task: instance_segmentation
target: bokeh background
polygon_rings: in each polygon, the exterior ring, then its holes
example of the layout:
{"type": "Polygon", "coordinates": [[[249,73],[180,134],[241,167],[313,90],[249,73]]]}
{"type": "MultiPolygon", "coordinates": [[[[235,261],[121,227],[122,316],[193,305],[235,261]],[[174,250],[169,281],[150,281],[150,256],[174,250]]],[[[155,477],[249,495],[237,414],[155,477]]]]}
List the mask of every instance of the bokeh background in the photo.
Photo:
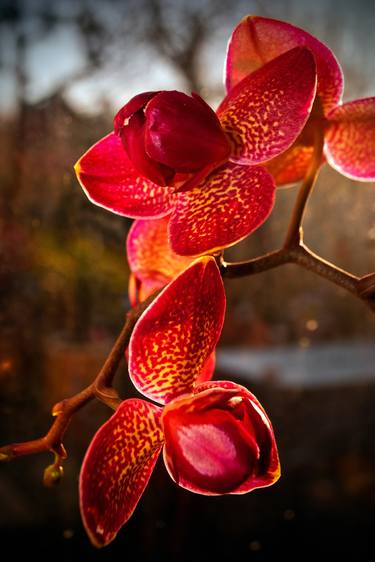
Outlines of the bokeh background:
{"type": "MultiPolygon", "coordinates": [[[[332,48],[342,64],[346,80],[345,101],[375,94],[375,9],[372,1],[243,0],[102,0],[0,0],[0,414],[1,442],[20,441],[42,435],[50,423],[50,406],[86,385],[99,369],[119,331],[129,304],[127,294],[128,269],[123,242],[131,222],[90,204],[74,179],[73,164],[92,143],[111,130],[112,115],[135,93],[156,89],[196,90],[214,107],[223,95],[222,70],[227,41],[234,26],[245,15],[251,13],[287,20],[312,32],[332,48]]],[[[273,560],[281,556],[304,559],[314,556],[339,556],[344,560],[357,559],[371,548],[375,510],[375,382],[374,315],[350,294],[292,265],[249,278],[227,281],[228,311],[219,351],[217,377],[241,381],[256,393],[274,422],[284,474],[275,487],[240,497],[202,498],[175,487],[160,462],[131,521],[111,546],[99,552],[92,548],[84,534],[78,513],[77,482],[80,464],[92,434],[111,412],[102,404],[92,404],[75,417],[65,441],[70,454],[61,486],[50,491],[41,485],[42,469],[51,462],[48,455],[25,458],[0,467],[0,551],[36,556],[41,560],[109,560],[117,556],[153,562],[212,560],[273,560]]],[[[375,185],[353,182],[324,167],[305,217],[305,239],[315,252],[358,275],[375,270],[375,185]]],[[[278,191],[276,207],[268,223],[227,254],[238,261],[279,247],[297,188],[278,191]]],[[[123,396],[132,394],[123,365],[116,381],[123,396]]]]}

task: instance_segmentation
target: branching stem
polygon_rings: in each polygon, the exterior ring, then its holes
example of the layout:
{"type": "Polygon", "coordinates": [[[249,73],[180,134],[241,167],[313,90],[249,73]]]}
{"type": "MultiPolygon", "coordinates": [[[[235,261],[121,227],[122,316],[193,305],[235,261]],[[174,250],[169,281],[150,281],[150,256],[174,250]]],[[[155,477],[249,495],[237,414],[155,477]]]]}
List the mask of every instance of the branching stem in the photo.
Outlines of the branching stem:
{"type": "MultiPolygon", "coordinates": [[[[275,251],[243,262],[227,263],[222,252],[218,257],[218,262],[223,277],[234,278],[252,275],[290,263],[298,265],[313,272],[352,293],[364,301],[375,311],[375,272],[360,278],[334,265],[312,252],[303,242],[302,222],[306,206],[322,162],[323,137],[321,132],[317,132],[312,160],[305,178],[301,185],[290,220],[283,246],[275,251]]],[[[53,407],[52,414],[55,419],[46,435],[36,440],[8,445],[0,448],[0,461],[10,460],[23,456],[48,451],[55,454],[55,462],[45,471],[45,481],[49,486],[54,477],[58,481],[62,472],[60,461],[67,457],[63,444],[63,438],[73,416],[80,409],[95,398],[116,410],[122,400],[112,385],[120,361],[129,342],[132,331],[137,320],[158,293],[154,293],[147,300],[128,312],[123,328],[99,373],[91,384],[77,394],[60,402],[53,407]]]]}

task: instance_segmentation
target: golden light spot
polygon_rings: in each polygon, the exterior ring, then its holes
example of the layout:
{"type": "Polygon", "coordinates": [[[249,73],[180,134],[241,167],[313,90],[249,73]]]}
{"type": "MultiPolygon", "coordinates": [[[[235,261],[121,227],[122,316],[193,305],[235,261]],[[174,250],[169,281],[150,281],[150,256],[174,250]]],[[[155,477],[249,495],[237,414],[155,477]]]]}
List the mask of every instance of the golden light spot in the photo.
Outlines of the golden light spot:
{"type": "Polygon", "coordinates": [[[312,332],[317,330],[319,326],[317,320],[313,319],[309,319],[306,323],[306,329],[312,332]]]}
{"type": "Polygon", "coordinates": [[[0,363],[0,373],[4,373],[9,372],[13,364],[11,359],[5,358],[7,359],[3,359],[0,363]]]}

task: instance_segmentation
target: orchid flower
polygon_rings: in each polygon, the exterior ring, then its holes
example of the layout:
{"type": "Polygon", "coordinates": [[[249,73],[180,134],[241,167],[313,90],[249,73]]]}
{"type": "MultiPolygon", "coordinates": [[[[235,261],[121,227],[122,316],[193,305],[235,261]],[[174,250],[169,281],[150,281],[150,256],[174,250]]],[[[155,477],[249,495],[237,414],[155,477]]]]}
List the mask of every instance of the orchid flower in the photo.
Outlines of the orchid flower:
{"type": "Polygon", "coordinates": [[[229,42],[226,63],[226,84],[228,95],[251,73],[257,72],[283,53],[300,45],[309,48],[315,57],[317,68],[317,95],[312,112],[303,130],[292,146],[287,151],[268,162],[267,167],[274,177],[277,185],[294,183],[304,178],[312,158],[317,133],[324,134],[324,156],[332,167],[342,174],[350,178],[363,181],[375,181],[375,97],[361,99],[342,104],[343,84],[343,75],[339,63],[329,48],[307,32],[288,23],[263,17],[246,16],[235,29],[229,42]]]}
{"type": "Polygon", "coordinates": [[[225,309],[225,295],[220,273],[213,257],[204,257],[197,260],[171,282],[158,296],[142,315],[136,325],[130,341],[129,366],[130,377],[140,392],[162,406],[140,399],[126,399],[110,419],[96,433],[84,459],[80,479],[80,504],[84,524],[94,546],[103,546],[112,541],[121,527],[131,516],[149,480],[158,457],[162,449],[165,464],[170,476],[179,486],[196,493],[208,495],[241,494],[272,484],[280,477],[278,453],[271,424],[260,403],[246,388],[229,381],[200,382],[200,371],[215,347],[221,332],[225,309]]]}
{"type": "Polygon", "coordinates": [[[310,114],[316,91],[316,66],[314,57],[308,48],[296,47],[282,54],[248,76],[233,88],[224,99],[216,113],[196,94],[188,95],[175,91],[145,92],[134,97],[120,110],[115,119],[114,131],[99,141],[82,156],[75,167],[78,178],[86,194],[92,202],[115,213],[137,219],[158,218],[169,215],[168,231],[172,250],[180,255],[195,256],[214,252],[234,244],[251,233],[265,221],[274,206],[275,184],[271,175],[262,164],[287,150],[300,134],[310,114]]]}

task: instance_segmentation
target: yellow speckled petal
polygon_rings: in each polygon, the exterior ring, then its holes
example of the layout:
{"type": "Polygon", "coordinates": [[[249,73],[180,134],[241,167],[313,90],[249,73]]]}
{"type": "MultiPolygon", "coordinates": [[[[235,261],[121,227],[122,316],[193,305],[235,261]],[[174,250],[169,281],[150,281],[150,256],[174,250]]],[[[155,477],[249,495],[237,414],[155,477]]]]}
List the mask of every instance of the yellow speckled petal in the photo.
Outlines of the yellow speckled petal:
{"type": "Polygon", "coordinates": [[[161,409],[157,406],[139,399],[130,399],[123,402],[116,412],[96,433],[85,456],[80,476],[80,506],[84,525],[93,544],[98,547],[104,546],[113,540],[121,527],[131,516],[150,478],[164,439],[160,424],[161,409]]]}
{"type": "Polygon", "coordinates": [[[314,149],[312,145],[308,146],[295,143],[286,152],[266,163],[265,166],[273,177],[277,186],[285,186],[293,184],[303,179],[309,167],[313,155],[314,149]]]}
{"type": "Polygon", "coordinates": [[[350,102],[336,108],[328,116],[329,123],[325,137],[325,154],[330,165],[347,177],[363,181],[375,181],[375,96],[350,102]]]}
{"type": "Polygon", "coordinates": [[[169,225],[171,246],[176,253],[183,255],[198,255],[204,253],[210,253],[234,244],[248,235],[261,225],[269,215],[274,205],[275,184],[271,175],[262,167],[234,165],[230,163],[211,174],[205,181],[190,191],[178,193],[177,205],[172,215],[169,225]]]}
{"type": "Polygon", "coordinates": [[[214,259],[209,256],[196,261],[169,284],[140,317],[133,331],[129,346],[129,374],[134,384],[141,393],[159,403],[166,403],[178,395],[192,391],[205,363],[215,347],[220,335],[224,318],[225,306],[225,293],[220,273],[214,259]]]}
{"type": "Polygon", "coordinates": [[[169,217],[165,217],[160,219],[139,220],[134,221],[127,238],[127,256],[131,270],[141,282],[147,281],[148,285],[153,278],[156,286],[160,282],[162,283],[158,287],[163,286],[185,269],[191,263],[191,259],[176,254],[172,250],[168,240],[168,227],[169,217]]]}
{"type": "Polygon", "coordinates": [[[246,16],[238,25],[233,32],[228,47],[225,72],[225,80],[228,91],[250,73],[281,54],[297,46],[307,46],[314,55],[317,65],[318,85],[317,92],[321,100],[325,112],[329,111],[340,102],[343,90],[343,74],[339,64],[331,50],[317,39],[307,32],[286,22],[258,16],[246,16]]]}
{"type": "Polygon", "coordinates": [[[302,130],[311,111],[316,91],[316,64],[312,54],[307,48],[297,47],[272,60],[239,82],[228,94],[218,109],[218,115],[224,129],[232,142],[231,161],[247,164],[257,164],[271,159],[290,147],[302,130]]]}

